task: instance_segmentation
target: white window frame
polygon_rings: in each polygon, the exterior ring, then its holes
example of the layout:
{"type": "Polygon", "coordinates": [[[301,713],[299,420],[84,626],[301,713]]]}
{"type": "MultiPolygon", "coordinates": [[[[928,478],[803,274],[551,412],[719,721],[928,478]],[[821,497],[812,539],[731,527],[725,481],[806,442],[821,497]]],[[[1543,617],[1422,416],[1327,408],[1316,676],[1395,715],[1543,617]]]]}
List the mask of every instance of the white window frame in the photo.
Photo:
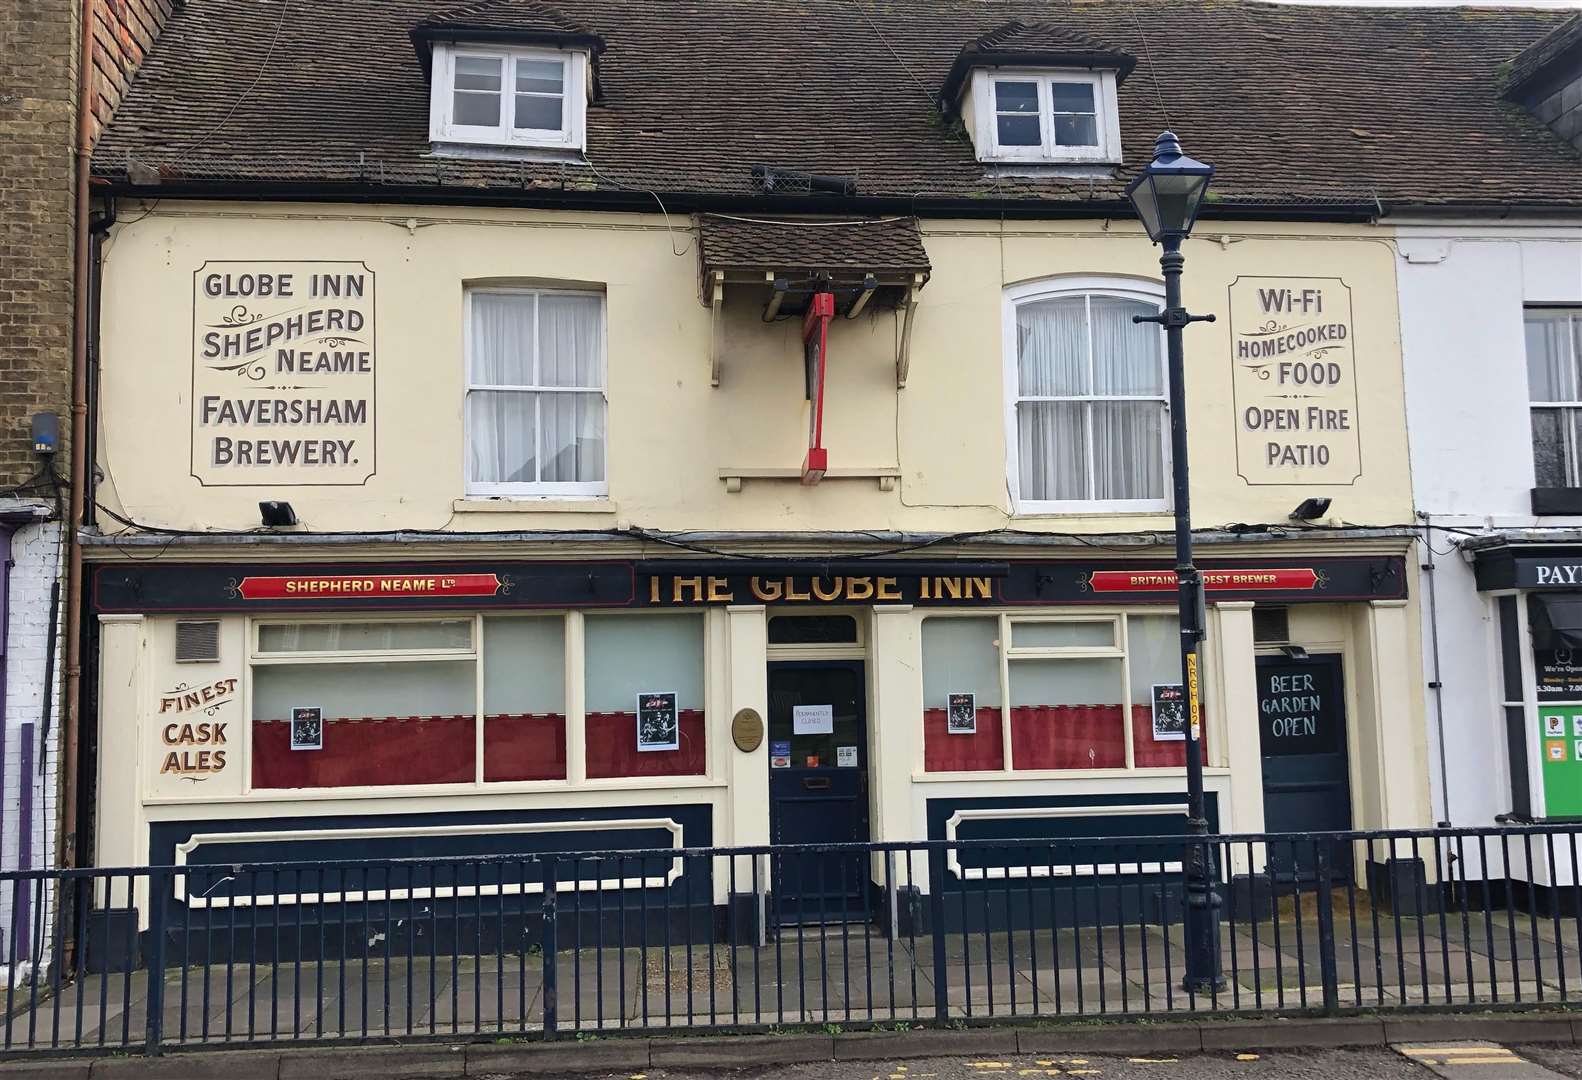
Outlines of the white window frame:
{"type": "Polygon", "coordinates": [[[973,72],[969,94],[975,147],[979,161],[992,162],[1075,164],[1121,163],[1121,154],[1115,72],[1104,70],[1054,69],[978,68],[973,72]],[[1032,82],[1037,83],[1041,144],[1037,146],[1001,146],[998,139],[994,84],[999,82],[1032,82]],[[1084,83],[1093,86],[1097,145],[1072,147],[1057,146],[1054,142],[1054,132],[1051,87],[1052,83],[1084,83]]]}
{"type": "Polygon", "coordinates": [[[588,55],[585,51],[437,43],[433,46],[430,110],[430,141],[437,143],[459,143],[495,146],[579,150],[585,146],[588,69],[588,55]],[[563,76],[562,128],[558,131],[534,129],[520,130],[513,126],[516,64],[521,61],[560,62],[563,76]],[[493,59],[502,62],[501,108],[500,123],[492,127],[456,124],[453,119],[453,94],[457,56],[493,59]]]}
{"type": "MultiPolygon", "coordinates": [[[[1149,303],[1164,309],[1164,285],[1144,279],[1073,276],[1040,280],[1004,289],[1002,316],[1005,396],[1004,400],[1007,480],[1014,515],[1069,514],[1162,513],[1171,510],[1171,473],[1167,359],[1163,333],[1159,334],[1158,354],[1162,392],[1158,395],[1085,395],[1027,399],[1019,396],[1019,367],[1016,313],[1022,305],[1051,299],[1102,296],[1149,303]],[[1100,500],[1024,500],[1020,490],[1018,403],[1024,400],[1071,401],[1158,401],[1163,407],[1160,452],[1165,482],[1163,496],[1158,499],[1100,500]]],[[[1093,461],[1090,427],[1088,463],[1091,472],[1093,461]]]]}
{"type": "MultiPolygon", "coordinates": [[[[466,386],[463,403],[464,431],[463,477],[465,494],[470,497],[513,497],[526,499],[597,498],[609,495],[610,436],[607,353],[607,298],[604,293],[590,290],[490,286],[467,288],[465,292],[464,317],[464,357],[466,386]],[[605,476],[600,481],[509,483],[476,481],[471,478],[469,461],[472,436],[470,413],[466,399],[473,391],[491,391],[533,393],[537,402],[544,393],[599,393],[605,401],[605,476]],[[478,295],[511,295],[537,298],[546,295],[596,296],[600,303],[598,350],[598,385],[587,387],[482,384],[474,382],[473,298],[478,295]]],[[[539,347],[538,322],[535,311],[534,349],[539,347]]],[[[542,426],[537,423],[536,428],[541,436],[542,426]]],[[[542,465],[541,453],[535,459],[542,465]]],[[[535,354],[535,378],[538,366],[535,354]]]]}
{"type": "MultiPolygon", "coordinates": [[[[1533,439],[1531,424],[1532,414],[1539,410],[1559,412],[1563,420],[1562,439],[1567,474],[1562,488],[1582,488],[1582,439],[1577,433],[1575,413],[1582,411],[1582,383],[1578,384],[1576,397],[1570,400],[1550,401],[1539,401],[1532,398],[1529,375],[1529,425],[1528,442],[1534,466],[1534,485],[1540,486],[1537,474],[1537,448],[1533,439]]],[[[1523,309],[1524,331],[1527,318],[1534,314],[1565,314],[1574,326],[1582,323],[1582,306],[1566,305],[1528,304],[1523,309]]],[[[1568,337],[1572,349],[1576,348],[1575,329],[1568,337]]],[[[1572,356],[1573,364],[1582,361],[1582,357],[1572,356]]],[[[1530,361],[1524,355],[1524,368],[1530,361]]]]}

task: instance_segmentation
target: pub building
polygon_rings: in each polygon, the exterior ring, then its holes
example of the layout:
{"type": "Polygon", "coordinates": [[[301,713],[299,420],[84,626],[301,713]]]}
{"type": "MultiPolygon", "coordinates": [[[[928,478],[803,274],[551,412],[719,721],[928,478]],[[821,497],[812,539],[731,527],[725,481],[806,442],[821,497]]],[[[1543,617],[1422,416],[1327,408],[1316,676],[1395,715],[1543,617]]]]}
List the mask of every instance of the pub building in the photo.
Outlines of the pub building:
{"type": "MultiPolygon", "coordinates": [[[[1184,745],[1174,589],[1163,333],[1131,319],[1162,307],[1157,256],[1121,195],[1161,127],[1139,26],[1120,9],[915,3],[885,12],[879,37],[860,11],[824,4],[807,34],[789,6],[484,0],[460,7],[337,1],[275,24],[208,1],[178,8],[95,153],[99,192],[116,210],[102,251],[89,581],[86,851],[102,866],[806,842],[1173,834],[1184,830],[1184,745]],[[798,73],[782,92],[762,89],[771,56],[798,73]],[[338,42],[357,64],[319,63],[338,42]],[[212,101],[236,102],[216,135],[212,101]],[[259,73],[247,94],[221,72],[259,73]]],[[[1221,167],[1213,198],[1187,247],[1186,306],[1219,320],[1187,331],[1193,501],[1208,603],[1202,693],[1210,826],[1227,831],[1418,827],[1430,823],[1420,641],[1394,255],[1380,208],[1485,197],[1478,176],[1447,177],[1418,138],[1378,140],[1362,174],[1348,110],[1387,95],[1401,127],[1485,122],[1481,93],[1408,54],[1383,67],[1351,45],[1396,26],[1389,12],[1230,4],[1206,12],[1164,3],[1145,20],[1172,54],[1235,57],[1246,99],[1228,111],[1212,95],[1170,93],[1172,120],[1191,154],[1221,167]],[[1280,41],[1327,59],[1307,72],[1307,109],[1289,110],[1280,41]],[[1324,161],[1293,175],[1270,149],[1298,142],[1324,161]]],[[[1489,15],[1498,35],[1442,12],[1420,12],[1466,68],[1494,75],[1511,38],[1538,38],[1554,20],[1534,13],[1489,15]]],[[[1509,141],[1540,183],[1546,163],[1529,141],[1509,141]]]]}

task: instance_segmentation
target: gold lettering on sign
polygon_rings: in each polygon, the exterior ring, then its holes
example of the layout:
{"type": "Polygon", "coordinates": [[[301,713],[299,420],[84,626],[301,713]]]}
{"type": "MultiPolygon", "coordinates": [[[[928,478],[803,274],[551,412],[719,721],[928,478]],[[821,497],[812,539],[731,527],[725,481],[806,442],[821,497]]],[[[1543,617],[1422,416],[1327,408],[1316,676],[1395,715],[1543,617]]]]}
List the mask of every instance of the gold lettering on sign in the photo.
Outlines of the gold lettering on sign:
{"type": "Polygon", "coordinates": [[[874,598],[875,590],[873,579],[867,576],[848,578],[847,585],[846,599],[853,601],[868,600],[874,598]]]}
{"type": "Polygon", "coordinates": [[[966,580],[966,599],[972,599],[979,598],[987,600],[991,598],[990,578],[985,577],[971,577],[966,580]]]}
{"type": "Polygon", "coordinates": [[[883,601],[897,601],[902,599],[897,578],[893,577],[879,577],[877,580],[876,599],[883,601]]]}
{"type": "MultiPolygon", "coordinates": [[[[226,745],[228,721],[168,722],[160,731],[161,741],[167,749],[162,758],[160,774],[177,774],[196,783],[202,781],[226,769],[227,751],[219,748],[226,745]],[[202,749],[170,749],[202,746],[202,749]]],[[[238,679],[226,678],[198,687],[179,684],[161,696],[158,712],[178,714],[197,711],[212,717],[234,700],[238,679]]]]}
{"type": "Polygon", "coordinates": [[[729,602],[734,600],[734,593],[728,588],[729,583],[727,578],[711,576],[708,580],[708,601],[713,602],[729,602]]]}
{"type": "Polygon", "coordinates": [[[836,577],[829,579],[817,577],[812,580],[811,586],[814,596],[821,601],[835,601],[841,598],[845,583],[843,577],[836,577]],[[828,588],[823,584],[827,581],[829,582],[828,588]]]}
{"type": "Polygon", "coordinates": [[[782,583],[777,580],[766,581],[759,577],[755,576],[750,579],[750,588],[755,598],[761,601],[778,601],[782,595],[782,583]]]}
{"type": "Polygon", "coordinates": [[[672,579],[673,603],[680,603],[684,602],[683,590],[691,590],[691,599],[694,603],[703,600],[703,583],[701,577],[677,577],[672,579]]]}

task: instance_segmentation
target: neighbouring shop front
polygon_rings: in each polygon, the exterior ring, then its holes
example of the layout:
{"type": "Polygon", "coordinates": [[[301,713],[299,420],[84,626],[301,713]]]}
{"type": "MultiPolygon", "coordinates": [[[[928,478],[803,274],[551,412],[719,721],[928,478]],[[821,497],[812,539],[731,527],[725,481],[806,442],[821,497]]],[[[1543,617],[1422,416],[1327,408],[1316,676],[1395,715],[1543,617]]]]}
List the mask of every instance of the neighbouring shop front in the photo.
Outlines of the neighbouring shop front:
{"type": "MultiPolygon", "coordinates": [[[[191,864],[805,843],[1168,835],[1183,831],[1184,750],[1173,574],[1163,558],[1030,558],[997,551],[984,557],[807,560],[594,558],[355,562],[108,561],[92,569],[99,693],[94,848],[98,865],[191,864]]],[[[1229,831],[1398,824],[1373,747],[1398,733],[1381,721],[1409,697],[1405,560],[1383,549],[1370,555],[1215,556],[1204,560],[1210,611],[1203,694],[1210,826],[1229,831]]],[[[854,859],[849,873],[759,883],[684,883],[695,903],[755,888],[779,893],[778,918],[872,918],[881,875],[854,859]]],[[[947,871],[964,881],[1004,874],[964,851],[947,871]]],[[[926,867],[919,864],[908,887],[926,891],[926,867]]]]}

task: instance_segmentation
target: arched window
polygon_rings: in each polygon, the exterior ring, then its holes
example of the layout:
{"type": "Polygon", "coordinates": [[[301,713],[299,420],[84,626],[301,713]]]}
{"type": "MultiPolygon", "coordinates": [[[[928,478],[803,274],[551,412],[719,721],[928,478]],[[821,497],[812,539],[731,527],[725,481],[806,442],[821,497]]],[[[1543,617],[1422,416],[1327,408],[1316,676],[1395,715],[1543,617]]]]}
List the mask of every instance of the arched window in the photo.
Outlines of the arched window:
{"type": "Polygon", "coordinates": [[[1135,279],[1061,278],[1012,287],[1005,294],[1008,470],[1015,511],[1019,513],[1161,511],[1169,508],[1167,395],[1164,336],[1156,324],[1133,324],[1133,315],[1158,313],[1162,306],[1163,287],[1135,279]]]}

